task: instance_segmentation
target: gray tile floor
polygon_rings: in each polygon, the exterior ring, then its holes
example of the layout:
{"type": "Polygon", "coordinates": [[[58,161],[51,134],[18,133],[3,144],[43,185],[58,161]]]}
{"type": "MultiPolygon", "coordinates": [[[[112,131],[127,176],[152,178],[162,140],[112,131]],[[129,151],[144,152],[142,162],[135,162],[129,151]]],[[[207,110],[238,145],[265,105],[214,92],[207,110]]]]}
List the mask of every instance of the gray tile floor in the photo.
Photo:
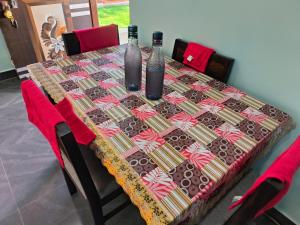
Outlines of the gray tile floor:
{"type": "MultiPolygon", "coordinates": [[[[23,103],[19,88],[20,82],[17,78],[0,83],[0,225],[92,225],[93,221],[87,203],[79,196],[75,196],[71,199],[57,162],[49,146],[43,137],[34,126],[27,121],[27,115],[23,103]]],[[[233,196],[242,194],[251,184],[254,180],[254,174],[249,174],[246,178],[230,192],[226,196],[205,218],[200,225],[221,225],[230,214],[227,209],[233,196]]],[[[109,225],[141,224],[136,208],[132,206],[130,206],[115,218],[107,223],[109,225]]]]}

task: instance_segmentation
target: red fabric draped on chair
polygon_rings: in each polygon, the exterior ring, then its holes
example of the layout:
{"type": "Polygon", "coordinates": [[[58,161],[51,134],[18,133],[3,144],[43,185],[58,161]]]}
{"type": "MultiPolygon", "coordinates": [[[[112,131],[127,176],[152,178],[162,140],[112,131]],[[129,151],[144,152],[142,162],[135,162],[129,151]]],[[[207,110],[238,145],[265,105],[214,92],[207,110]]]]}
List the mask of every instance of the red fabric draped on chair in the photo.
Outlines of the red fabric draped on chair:
{"type": "Polygon", "coordinates": [[[69,99],[65,98],[56,105],[55,106],[56,108],[64,118],[65,119],[67,124],[70,128],[76,140],[79,144],[86,145],[90,144],[96,137],[96,136],[78,117],[73,110],[73,108],[71,104],[68,100],[69,99]]]}
{"type": "Polygon", "coordinates": [[[260,186],[264,182],[269,179],[276,179],[283,183],[284,187],[277,195],[262,208],[256,213],[255,217],[262,215],[266,211],[276,205],[284,196],[288,191],[292,181],[294,175],[300,166],[300,135],[293,144],[274,161],[271,166],[267,169],[263,175],[259,177],[253,185],[243,196],[240,200],[233,204],[230,208],[231,209],[241,204],[255,192],[260,186]]]}
{"type": "Polygon", "coordinates": [[[199,44],[197,43],[191,42],[189,43],[188,44],[187,48],[185,51],[184,56],[183,54],[184,59],[183,63],[203,73],[205,72],[210,58],[215,51],[215,50],[199,44]]]}
{"type": "Polygon", "coordinates": [[[25,103],[29,121],[35,125],[38,128],[48,141],[52,148],[61,166],[64,168],[64,164],[61,155],[57,140],[55,127],[56,125],[65,121],[63,117],[60,114],[54,107],[47,98],[35,84],[32,80],[26,80],[21,83],[21,89],[23,98],[25,103]]]}
{"type": "Polygon", "coordinates": [[[56,105],[56,107],[52,105],[48,99],[41,91],[32,80],[27,80],[22,82],[21,89],[23,97],[26,107],[29,121],[31,122],[38,128],[48,141],[52,148],[62,168],[64,168],[64,164],[62,159],[60,150],[58,145],[56,133],[56,125],[65,122],[69,126],[78,144],[89,145],[96,137],[94,133],[80,120],[74,112],[71,104],[66,98],[56,105]]]}

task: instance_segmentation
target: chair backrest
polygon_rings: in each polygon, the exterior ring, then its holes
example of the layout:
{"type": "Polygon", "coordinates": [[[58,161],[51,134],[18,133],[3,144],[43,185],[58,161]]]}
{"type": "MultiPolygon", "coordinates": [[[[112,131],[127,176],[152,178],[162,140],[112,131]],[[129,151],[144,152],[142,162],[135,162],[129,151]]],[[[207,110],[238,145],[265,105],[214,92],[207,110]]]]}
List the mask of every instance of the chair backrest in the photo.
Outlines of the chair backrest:
{"type": "Polygon", "coordinates": [[[81,53],[80,47],[80,43],[76,36],[74,32],[69,32],[71,33],[63,33],[62,36],[64,42],[65,50],[68,56],[79,54],[81,53]]]}
{"type": "MultiPolygon", "coordinates": [[[[214,53],[211,57],[208,63],[205,73],[206,74],[216,79],[225,83],[227,82],[234,62],[234,59],[221,55],[217,53],[214,53]]],[[[181,39],[176,39],[175,42],[172,57],[175,60],[182,63],[184,60],[183,56],[186,49],[189,43],[181,39]]]]}
{"type": "Polygon", "coordinates": [[[274,198],[279,192],[283,190],[284,186],[284,184],[280,181],[276,179],[268,179],[262,183],[250,197],[248,197],[245,201],[225,223],[224,225],[246,224],[252,220],[258,211],[274,198]]]}
{"type": "MultiPolygon", "coordinates": [[[[67,33],[63,33],[62,36],[64,42],[65,48],[65,50],[68,56],[74,55],[77,54],[82,53],[82,49],[80,43],[80,41],[76,35],[74,31],[67,33]]],[[[84,30],[84,31],[88,32],[97,29],[99,29],[98,35],[103,33],[102,39],[106,40],[106,38],[115,40],[117,40],[113,42],[119,44],[119,39],[118,26],[114,24],[111,25],[105,26],[104,26],[97,28],[92,28],[84,30]],[[110,36],[107,36],[108,33],[110,33],[110,36]],[[110,31],[114,31],[113,33],[110,31]]],[[[114,46],[111,44],[103,44],[102,48],[114,46]]],[[[98,50],[96,49],[91,49],[94,50],[98,50]]]]}
{"type": "Polygon", "coordinates": [[[68,173],[80,191],[82,192],[83,196],[87,197],[90,195],[98,195],[95,186],[80,150],[80,147],[77,143],[69,127],[65,123],[63,118],[56,108],[35,84],[32,80],[27,80],[22,82],[21,87],[22,93],[28,114],[29,120],[37,126],[40,131],[41,131],[51,144],[53,150],[57,157],[58,161],[63,162],[61,165],[63,169],[68,173]]]}

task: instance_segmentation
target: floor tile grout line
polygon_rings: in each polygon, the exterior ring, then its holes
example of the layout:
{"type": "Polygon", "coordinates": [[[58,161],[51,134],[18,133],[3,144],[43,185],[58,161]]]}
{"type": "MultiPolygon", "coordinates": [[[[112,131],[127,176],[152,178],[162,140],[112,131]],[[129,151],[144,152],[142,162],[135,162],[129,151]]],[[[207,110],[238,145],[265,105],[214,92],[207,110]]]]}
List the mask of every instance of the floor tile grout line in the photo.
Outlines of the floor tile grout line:
{"type": "Polygon", "coordinates": [[[20,216],[20,218],[22,225],[25,225],[25,223],[21,212],[19,208],[19,207],[18,205],[17,210],[20,216]]]}
{"type": "MultiPolygon", "coordinates": [[[[23,209],[26,207],[27,207],[36,202],[42,199],[50,193],[46,193],[41,196],[33,200],[32,200],[25,204],[19,207],[18,205],[18,208],[23,209]]],[[[66,184],[62,184],[54,188],[53,192],[54,192],[58,189],[63,187],[65,185],[66,187],[66,184]]]]}
{"type": "Polygon", "coordinates": [[[8,177],[3,161],[1,157],[0,159],[1,165],[3,169],[5,177],[7,181],[11,194],[15,202],[17,207],[17,211],[19,215],[22,225],[25,225],[23,218],[23,217],[20,210],[16,200],[15,196],[13,192],[12,187],[8,178],[8,177]]]}

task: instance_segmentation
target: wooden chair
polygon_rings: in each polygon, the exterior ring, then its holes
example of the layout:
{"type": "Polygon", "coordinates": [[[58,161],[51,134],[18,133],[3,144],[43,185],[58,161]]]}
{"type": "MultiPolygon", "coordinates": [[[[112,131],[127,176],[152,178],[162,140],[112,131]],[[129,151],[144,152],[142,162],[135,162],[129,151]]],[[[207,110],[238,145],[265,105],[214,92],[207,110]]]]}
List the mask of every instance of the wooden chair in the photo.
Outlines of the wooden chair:
{"type": "MultiPolygon", "coordinates": [[[[75,194],[78,190],[88,202],[90,206],[94,220],[95,225],[104,225],[104,223],[132,203],[124,193],[121,187],[117,184],[115,180],[102,165],[100,160],[95,155],[93,151],[84,145],[79,145],[69,127],[63,122],[56,125],[56,135],[59,147],[61,158],[63,159],[64,167],[61,167],[68,189],[71,195],[75,194]],[[105,213],[103,211],[103,207],[109,203],[114,203],[114,207],[109,211],[105,213]],[[123,201],[117,201],[117,197],[121,196],[123,193],[124,195],[123,201]]],[[[54,108],[54,102],[50,95],[44,90],[48,99],[42,100],[40,102],[49,100],[54,108]]],[[[35,100],[32,104],[40,103],[35,100]]],[[[39,123],[46,123],[43,119],[39,123]]]]}
{"type": "Polygon", "coordinates": [[[280,155],[276,159],[262,175],[255,182],[244,195],[243,199],[232,206],[234,207],[240,204],[240,206],[237,210],[225,224],[225,225],[244,224],[249,224],[247,223],[255,224],[261,219],[268,217],[270,222],[265,222],[262,224],[272,224],[276,225],[280,224],[289,225],[296,225],[273,208],[270,209],[270,205],[278,203],[287,192],[290,185],[297,171],[300,167],[300,136],[298,136],[294,142],[280,155]],[[256,214],[261,212],[263,209],[264,214],[256,219],[254,219],[256,214]]]}
{"type": "MultiPolygon", "coordinates": [[[[62,38],[64,42],[65,50],[68,56],[79,54],[81,53],[80,43],[77,37],[74,32],[70,32],[68,33],[64,33],[62,34],[62,38]]],[[[112,37],[115,38],[118,40],[119,43],[119,39],[118,26],[113,24],[109,26],[115,26],[116,32],[116,37],[112,37]]],[[[102,29],[105,29],[105,27],[109,27],[107,26],[103,26],[102,29]]],[[[108,46],[104,46],[107,47],[111,47],[109,44],[108,46]]],[[[98,49],[93,49],[96,50],[98,49]]]]}
{"type": "Polygon", "coordinates": [[[132,203],[127,199],[121,203],[116,202],[116,198],[125,192],[118,186],[114,179],[101,164],[100,160],[97,159],[92,150],[86,148],[86,147],[78,145],[73,135],[68,126],[64,123],[61,123],[56,126],[58,141],[60,146],[61,152],[65,167],[63,172],[69,191],[71,195],[75,194],[78,190],[88,202],[90,206],[94,220],[95,225],[104,225],[106,221],[107,221],[123,209],[132,203]],[[104,206],[115,201],[117,206],[113,209],[105,214],[103,212],[103,206],[104,206]]]}
{"type": "MultiPolygon", "coordinates": [[[[221,55],[217,53],[214,53],[211,57],[208,63],[205,73],[206,74],[216,79],[225,83],[227,82],[234,62],[234,59],[221,55]]],[[[183,63],[184,59],[183,56],[186,49],[189,43],[181,39],[176,39],[175,42],[173,51],[172,58],[177,61],[183,63]]]]}
{"type": "MultiPolygon", "coordinates": [[[[254,217],[257,212],[265,205],[275,197],[284,187],[283,183],[280,181],[276,179],[267,179],[266,181],[262,183],[250,197],[245,200],[245,201],[234,213],[225,223],[224,225],[235,225],[244,224],[246,225],[254,221],[254,217]]],[[[265,215],[261,215],[267,217],[267,218],[271,217],[266,211],[265,215]]],[[[276,220],[274,217],[273,219],[269,219],[272,221],[276,220]]]]}

